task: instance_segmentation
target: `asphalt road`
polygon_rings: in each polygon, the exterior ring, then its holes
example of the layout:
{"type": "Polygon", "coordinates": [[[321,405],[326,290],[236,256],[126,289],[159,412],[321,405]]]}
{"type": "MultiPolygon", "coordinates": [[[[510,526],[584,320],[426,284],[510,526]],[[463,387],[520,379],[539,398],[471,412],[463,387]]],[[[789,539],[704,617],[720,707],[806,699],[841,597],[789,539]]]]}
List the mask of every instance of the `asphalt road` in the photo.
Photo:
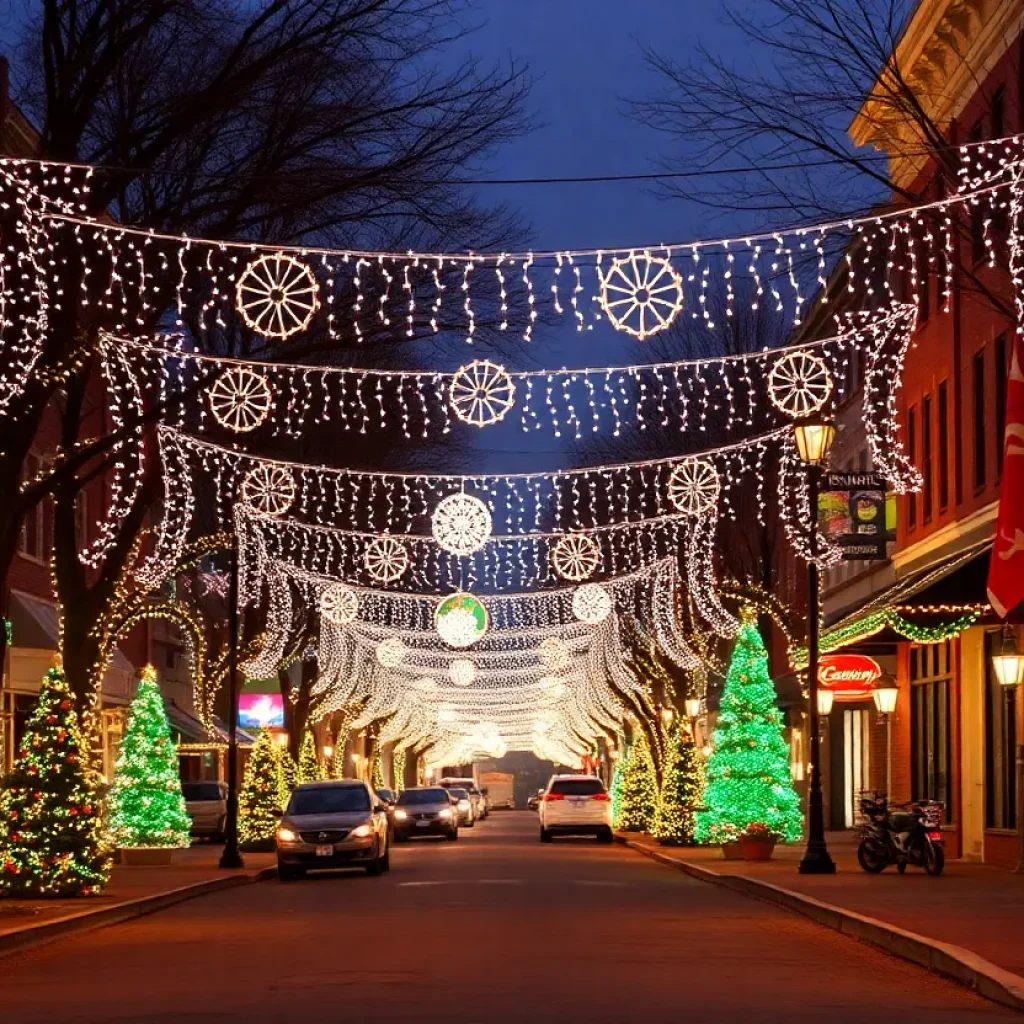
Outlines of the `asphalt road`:
{"type": "Polygon", "coordinates": [[[669,1021],[704,1022],[920,1022],[1016,1021],[1020,1018],[954,985],[779,909],[694,880],[618,846],[598,846],[590,839],[540,844],[532,812],[500,812],[462,834],[458,843],[424,840],[395,848],[391,874],[372,879],[360,873],[325,874],[294,883],[265,882],[201,898],[148,917],[0,960],[0,1018],[13,1024],[121,1022],[295,1022],[380,1021],[589,1024],[669,1021]]]}

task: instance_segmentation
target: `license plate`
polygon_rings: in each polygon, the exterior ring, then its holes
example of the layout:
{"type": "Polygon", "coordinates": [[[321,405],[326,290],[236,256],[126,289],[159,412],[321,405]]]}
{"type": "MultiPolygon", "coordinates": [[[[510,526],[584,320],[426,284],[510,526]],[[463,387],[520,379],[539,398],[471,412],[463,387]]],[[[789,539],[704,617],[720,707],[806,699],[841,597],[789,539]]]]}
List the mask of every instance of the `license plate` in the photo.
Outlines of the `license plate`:
{"type": "Polygon", "coordinates": [[[575,807],[581,807],[585,804],[585,799],[581,797],[575,798],[570,798],[570,803],[575,807]]]}
{"type": "Polygon", "coordinates": [[[321,857],[327,857],[332,856],[334,851],[332,845],[316,845],[316,856],[321,857]]]}
{"type": "Polygon", "coordinates": [[[432,823],[429,821],[417,821],[415,826],[422,828],[429,827],[432,823]]]}

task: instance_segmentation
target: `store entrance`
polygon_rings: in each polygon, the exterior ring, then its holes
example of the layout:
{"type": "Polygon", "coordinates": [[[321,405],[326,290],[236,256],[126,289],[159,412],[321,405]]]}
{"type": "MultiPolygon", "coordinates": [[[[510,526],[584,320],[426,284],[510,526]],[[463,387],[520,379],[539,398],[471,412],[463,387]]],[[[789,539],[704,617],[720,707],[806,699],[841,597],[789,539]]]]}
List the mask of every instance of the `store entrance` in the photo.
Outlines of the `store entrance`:
{"type": "Polygon", "coordinates": [[[844,753],[843,796],[844,805],[843,816],[845,828],[854,828],[862,822],[859,806],[859,794],[871,788],[870,749],[871,711],[867,709],[843,709],[843,749],[844,753]]]}

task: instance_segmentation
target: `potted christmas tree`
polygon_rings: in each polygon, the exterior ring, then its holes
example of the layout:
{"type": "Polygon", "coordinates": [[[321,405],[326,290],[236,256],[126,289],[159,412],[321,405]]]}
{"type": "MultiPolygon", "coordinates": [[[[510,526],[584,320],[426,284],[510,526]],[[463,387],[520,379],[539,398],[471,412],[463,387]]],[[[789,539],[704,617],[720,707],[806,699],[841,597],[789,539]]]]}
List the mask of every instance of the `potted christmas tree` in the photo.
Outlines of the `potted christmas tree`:
{"type": "Polygon", "coordinates": [[[697,814],[696,838],[700,843],[722,844],[725,856],[740,854],[745,859],[768,859],[776,841],[794,842],[800,839],[802,822],[798,796],[791,783],[789,750],[782,733],[782,717],[776,705],[774,686],[768,672],[767,655],[752,612],[744,611],[720,704],[712,754],[707,762],[704,806],[697,814]]]}
{"type": "Polygon", "coordinates": [[[42,681],[35,709],[29,717],[15,763],[0,788],[0,894],[27,897],[66,897],[97,894],[105,885],[109,872],[110,853],[103,840],[99,799],[86,764],[86,752],[74,701],[58,657],[42,681]]]}
{"type": "Polygon", "coordinates": [[[174,848],[185,848],[190,845],[191,819],[187,812],[181,786],[176,745],[172,739],[162,697],[154,668],[148,664],[143,670],[137,693],[129,709],[127,727],[116,763],[113,783],[108,796],[109,817],[108,828],[112,842],[121,852],[122,863],[132,865],[170,864],[174,848]]]}

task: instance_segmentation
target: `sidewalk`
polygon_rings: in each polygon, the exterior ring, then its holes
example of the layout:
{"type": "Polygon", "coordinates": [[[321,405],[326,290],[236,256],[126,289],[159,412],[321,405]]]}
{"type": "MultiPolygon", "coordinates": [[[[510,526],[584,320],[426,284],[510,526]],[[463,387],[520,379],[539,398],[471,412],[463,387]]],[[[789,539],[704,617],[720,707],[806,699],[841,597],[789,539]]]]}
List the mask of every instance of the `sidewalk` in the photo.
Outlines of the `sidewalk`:
{"type": "Polygon", "coordinates": [[[217,865],[223,847],[213,844],[200,844],[185,850],[175,851],[172,863],[166,866],[114,866],[108,886],[100,896],[60,900],[0,899],[0,955],[74,932],[141,915],[208,892],[254,881],[273,871],[274,857],[273,853],[244,853],[245,868],[238,870],[220,870],[217,865]]]}
{"type": "MultiPolygon", "coordinates": [[[[891,867],[879,875],[867,875],[856,862],[856,837],[850,833],[832,833],[826,838],[838,872],[830,876],[801,876],[796,869],[803,853],[803,846],[778,846],[769,862],[726,861],[718,848],[682,848],[661,846],[648,835],[621,832],[618,837],[637,849],[691,868],[691,873],[797,909],[830,926],[877,942],[869,930],[848,926],[827,911],[833,908],[871,919],[892,929],[892,939],[884,944],[892,951],[922,963],[920,952],[913,956],[897,948],[907,937],[899,933],[914,933],[932,945],[959,947],[969,955],[958,959],[964,964],[979,956],[1004,971],[1020,977],[1004,979],[1024,997],[1024,876],[978,863],[947,861],[943,875],[934,879],[920,869],[909,867],[902,877],[891,867]],[[798,900],[787,900],[786,894],[795,895],[798,900]],[[814,906],[816,900],[831,907],[814,906]]],[[[958,970],[958,980],[980,987],[958,970]]]]}

